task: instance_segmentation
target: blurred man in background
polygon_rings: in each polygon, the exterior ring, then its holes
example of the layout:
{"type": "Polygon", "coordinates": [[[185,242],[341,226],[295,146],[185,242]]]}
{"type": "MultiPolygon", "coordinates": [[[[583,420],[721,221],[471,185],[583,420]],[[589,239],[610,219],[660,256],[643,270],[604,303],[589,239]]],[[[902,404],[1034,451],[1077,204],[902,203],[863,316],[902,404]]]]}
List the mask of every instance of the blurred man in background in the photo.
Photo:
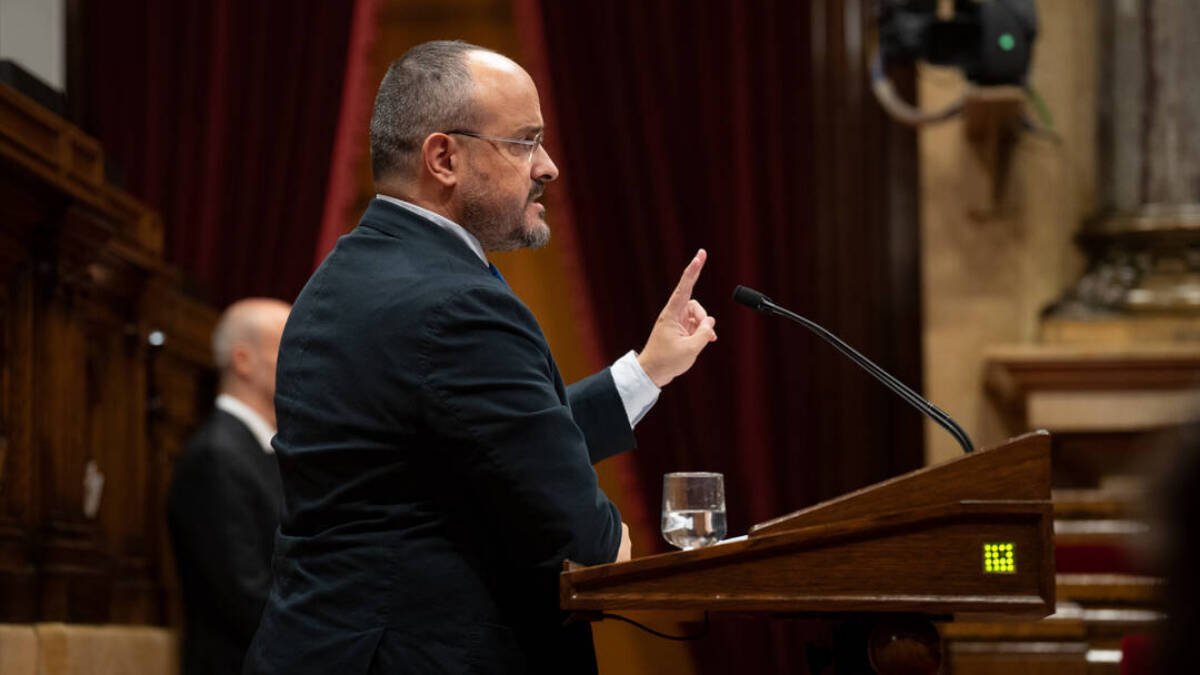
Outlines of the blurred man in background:
{"type": "Polygon", "coordinates": [[[230,306],[219,320],[213,336],[213,354],[219,377],[219,392],[212,415],[190,439],[177,461],[168,499],[168,518],[183,594],[185,618],[182,658],[182,675],[238,673],[260,616],[270,584],[270,563],[282,499],[278,467],[270,441],[275,433],[274,391],[277,353],[290,305],[274,299],[245,299],[230,306]]]}

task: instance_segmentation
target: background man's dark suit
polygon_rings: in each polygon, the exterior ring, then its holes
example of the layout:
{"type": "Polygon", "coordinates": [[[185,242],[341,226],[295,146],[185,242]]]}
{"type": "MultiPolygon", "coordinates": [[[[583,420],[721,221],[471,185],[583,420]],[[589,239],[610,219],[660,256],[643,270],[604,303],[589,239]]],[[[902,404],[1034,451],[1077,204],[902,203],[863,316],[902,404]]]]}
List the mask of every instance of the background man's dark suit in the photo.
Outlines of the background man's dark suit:
{"type": "Polygon", "coordinates": [[[168,518],[184,596],[186,630],[183,651],[183,675],[238,673],[256,628],[270,583],[270,560],[282,497],[277,463],[242,421],[218,408],[190,440],[176,464],[168,502],[168,518]]]}
{"type": "Polygon", "coordinates": [[[246,667],[248,673],[332,673],[587,672],[595,669],[589,629],[583,624],[564,629],[557,605],[557,573],[564,557],[590,565],[614,560],[621,538],[620,514],[599,488],[591,463],[633,446],[632,430],[608,370],[565,389],[534,316],[461,240],[426,219],[377,198],[352,234],[343,237],[298,298],[286,329],[279,357],[276,403],[279,432],[274,441],[285,481],[285,513],[276,546],[275,579],[246,667]]]}

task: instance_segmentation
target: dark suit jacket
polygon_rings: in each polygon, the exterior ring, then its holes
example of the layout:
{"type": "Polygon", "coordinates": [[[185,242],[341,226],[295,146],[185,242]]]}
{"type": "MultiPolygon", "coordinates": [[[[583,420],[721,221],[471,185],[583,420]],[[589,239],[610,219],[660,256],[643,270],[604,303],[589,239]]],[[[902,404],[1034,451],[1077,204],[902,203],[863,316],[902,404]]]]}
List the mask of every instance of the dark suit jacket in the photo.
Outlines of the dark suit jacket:
{"type": "Polygon", "coordinates": [[[175,467],[168,499],[168,519],[184,598],[185,622],[182,654],[184,675],[238,673],[254,632],[270,585],[270,562],[283,494],[275,456],[266,453],[248,428],[234,416],[217,409],[189,440],[175,467]]]}
{"type": "Polygon", "coordinates": [[[279,432],[275,440],[284,481],[285,512],[277,541],[273,587],[246,664],[246,673],[449,673],[594,672],[590,631],[584,623],[565,628],[557,604],[557,576],[564,557],[590,565],[614,560],[620,540],[620,514],[599,488],[591,463],[633,446],[632,432],[608,370],[565,389],[540,328],[530,312],[463,242],[436,225],[382,200],[375,200],[354,232],[344,237],[301,292],[285,329],[278,366],[276,406],[279,432]]]}

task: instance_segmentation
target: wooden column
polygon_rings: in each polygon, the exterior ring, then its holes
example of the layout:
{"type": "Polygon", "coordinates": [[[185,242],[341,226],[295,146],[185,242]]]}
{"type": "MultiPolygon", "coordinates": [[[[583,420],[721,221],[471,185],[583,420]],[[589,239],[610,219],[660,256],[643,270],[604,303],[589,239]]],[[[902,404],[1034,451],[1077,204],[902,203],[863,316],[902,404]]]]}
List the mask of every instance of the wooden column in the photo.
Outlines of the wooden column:
{"type": "Polygon", "coordinates": [[[1178,321],[1141,326],[1137,340],[1195,340],[1200,338],[1200,70],[1194,66],[1200,54],[1200,5],[1188,0],[1146,0],[1135,2],[1104,0],[1099,5],[1100,106],[1098,121],[1098,175],[1100,203],[1097,214],[1080,232],[1080,241],[1090,258],[1089,271],[1053,310],[1056,320],[1099,320],[1127,314],[1171,314],[1178,321]]]}

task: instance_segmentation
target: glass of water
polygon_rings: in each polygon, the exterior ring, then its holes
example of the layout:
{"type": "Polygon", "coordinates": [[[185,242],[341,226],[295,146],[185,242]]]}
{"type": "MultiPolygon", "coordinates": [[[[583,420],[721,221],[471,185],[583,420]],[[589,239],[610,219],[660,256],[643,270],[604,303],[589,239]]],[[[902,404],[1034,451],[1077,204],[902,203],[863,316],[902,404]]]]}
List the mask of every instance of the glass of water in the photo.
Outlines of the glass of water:
{"type": "Polygon", "coordinates": [[[662,533],[667,542],[676,547],[687,550],[713,545],[721,540],[726,534],[726,507],[722,474],[707,472],[680,472],[664,474],[663,501],[661,527],[662,533]]]}

